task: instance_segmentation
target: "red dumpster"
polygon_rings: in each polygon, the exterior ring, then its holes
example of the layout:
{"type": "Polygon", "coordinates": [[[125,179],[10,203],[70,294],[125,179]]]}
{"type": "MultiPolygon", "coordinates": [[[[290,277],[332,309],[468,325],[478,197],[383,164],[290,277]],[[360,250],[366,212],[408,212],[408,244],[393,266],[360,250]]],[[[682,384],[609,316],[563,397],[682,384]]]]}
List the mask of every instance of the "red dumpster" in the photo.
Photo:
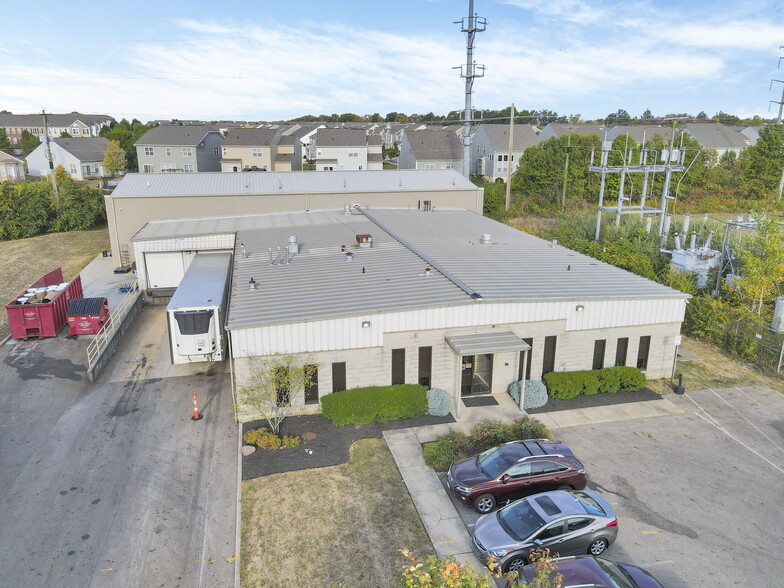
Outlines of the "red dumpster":
{"type": "Polygon", "coordinates": [[[97,298],[80,298],[71,300],[67,312],[67,318],[70,335],[97,334],[101,329],[109,317],[108,302],[106,298],[95,297],[97,298]]]}
{"type": "Polygon", "coordinates": [[[62,270],[59,268],[46,274],[32,284],[15,299],[6,305],[7,314],[12,337],[16,339],[22,339],[30,337],[49,337],[56,336],[59,331],[66,323],[66,311],[72,298],[81,298],[83,294],[81,279],[78,275],[70,282],[63,282],[62,270]]]}

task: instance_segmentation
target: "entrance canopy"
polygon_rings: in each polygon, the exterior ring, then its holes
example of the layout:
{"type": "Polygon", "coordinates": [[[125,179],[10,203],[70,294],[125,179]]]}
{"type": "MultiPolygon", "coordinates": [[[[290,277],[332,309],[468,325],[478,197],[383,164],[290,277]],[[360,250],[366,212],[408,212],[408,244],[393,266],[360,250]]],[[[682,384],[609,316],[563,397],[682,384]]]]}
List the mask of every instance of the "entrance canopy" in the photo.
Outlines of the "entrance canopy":
{"type": "Polygon", "coordinates": [[[445,338],[450,347],[460,356],[464,356],[521,351],[527,351],[532,348],[517,335],[510,331],[491,331],[493,332],[455,335],[451,335],[445,338]]]}

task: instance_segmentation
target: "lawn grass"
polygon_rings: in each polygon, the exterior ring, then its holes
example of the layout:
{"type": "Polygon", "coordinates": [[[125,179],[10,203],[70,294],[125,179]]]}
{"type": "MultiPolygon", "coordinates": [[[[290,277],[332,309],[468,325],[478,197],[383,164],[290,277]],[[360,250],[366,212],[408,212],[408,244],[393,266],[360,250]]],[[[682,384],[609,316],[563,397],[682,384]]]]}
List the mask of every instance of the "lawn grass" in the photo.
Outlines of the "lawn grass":
{"type": "Polygon", "coordinates": [[[397,579],[405,561],[398,550],[409,547],[421,560],[433,553],[433,548],[393,459],[383,439],[361,439],[352,445],[350,462],[339,466],[277,474],[244,482],[242,486],[242,530],[241,585],[246,588],[261,586],[350,586],[392,587],[400,585],[397,579]]]}
{"type": "MultiPolygon", "coordinates": [[[[28,286],[44,274],[58,267],[62,268],[65,280],[69,280],[76,275],[102,251],[109,248],[109,237],[107,228],[50,234],[23,239],[8,241],[0,241],[0,301],[4,306],[28,286]]],[[[5,310],[0,314],[0,339],[4,338],[9,332],[5,310]]]]}
{"type": "MultiPolygon", "coordinates": [[[[774,372],[765,372],[754,365],[746,363],[739,359],[725,353],[715,346],[684,336],[682,340],[682,347],[700,357],[700,360],[678,361],[676,368],[676,374],[683,373],[683,383],[687,390],[692,390],[712,388],[723,388],[739,386],[765,386],[784,393],[784,378],[774,372]]],[[[649,381],[648,387],[659,393],[670,392],[669,378],[665,379],[649,381]]]]}

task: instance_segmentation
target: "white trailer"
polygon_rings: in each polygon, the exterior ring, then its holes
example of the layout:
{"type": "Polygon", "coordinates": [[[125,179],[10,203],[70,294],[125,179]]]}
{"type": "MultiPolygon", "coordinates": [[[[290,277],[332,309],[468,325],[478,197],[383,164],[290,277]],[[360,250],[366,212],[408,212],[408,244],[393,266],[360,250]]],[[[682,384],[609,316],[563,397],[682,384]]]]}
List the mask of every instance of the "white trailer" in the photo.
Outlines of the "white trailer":
{"type": "Polygon", "coordinates": [[[226,338],[224,328],[232,260],[232,253],[199,253],[194,258],[167,306],[167,314],[170,339],[171,360],[173,364],[200,362],[223,361],[226,351],[226,338]]]}

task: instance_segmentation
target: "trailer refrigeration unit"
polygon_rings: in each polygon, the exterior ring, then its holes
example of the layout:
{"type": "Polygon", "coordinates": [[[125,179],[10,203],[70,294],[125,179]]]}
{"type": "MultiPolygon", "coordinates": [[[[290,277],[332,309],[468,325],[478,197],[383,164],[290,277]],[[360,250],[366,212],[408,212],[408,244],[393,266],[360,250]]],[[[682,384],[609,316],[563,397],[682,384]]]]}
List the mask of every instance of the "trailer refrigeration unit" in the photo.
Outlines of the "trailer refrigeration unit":
{"type": "Polygon", "coordinates": [[[172,364],[199,362],[223,361],[226,351],[226,338],[224,326],[232,261],[232,253],[202,253],[195,256],[169,303],[167,309],[172,364]]]}

